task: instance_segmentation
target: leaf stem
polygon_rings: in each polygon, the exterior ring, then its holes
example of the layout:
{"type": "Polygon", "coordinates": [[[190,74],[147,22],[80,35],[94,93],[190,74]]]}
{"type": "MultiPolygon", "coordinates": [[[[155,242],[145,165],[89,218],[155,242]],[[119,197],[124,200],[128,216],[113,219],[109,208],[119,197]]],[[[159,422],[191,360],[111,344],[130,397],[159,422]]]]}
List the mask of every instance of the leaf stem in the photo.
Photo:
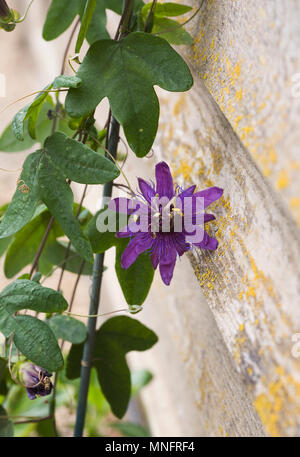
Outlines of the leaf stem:
{"type": "Polygon", "coordinates": [[[46,230],[44,234],[43,238],[41,242],[38,250],[35,256],[30,272],[30,278],[31,278],[37,266],[41,255],[46,243],[50,232],[54,223],[54,217],[52,216],[49,222],[46,230]]]}

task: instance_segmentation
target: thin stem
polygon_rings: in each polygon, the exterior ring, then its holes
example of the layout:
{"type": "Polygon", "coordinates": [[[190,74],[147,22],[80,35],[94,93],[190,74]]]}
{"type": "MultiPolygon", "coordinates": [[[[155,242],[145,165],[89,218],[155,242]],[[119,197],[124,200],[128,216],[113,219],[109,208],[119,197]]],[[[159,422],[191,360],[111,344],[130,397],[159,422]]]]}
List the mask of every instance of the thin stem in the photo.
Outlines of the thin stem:
{"type": "Polygon", "coordinates": [[[19,23],[20,23],[24,21],[26,18],[28,14],[30,8],[34,0],[31,0],[23,16],[14,22],[19,23]]]}
{"type": "MultiPolygon", "coordinates": [[[[72,313],[67,311],[63,312],[63,314],[68,314],[66,315],[72,316],[86,318],[95,318],[108,316],[113,314],[122,312],[131,313],[131,312],[128,308],[125,308],[121,309],[113,311],[107,313],[103,313],[92,315],[85,315],[72,313]]],[[[138,309],[138,310],[142,310],[143,309],[142,306],[137,305],[133,305],[139,308],[138,309]]]]}
{"type": "MultiPolygon", "coordinates": [[[[33,423],[38,423],[45,420],[51,419],[53,417],[50,415],[47,416],[39,418],[30,418],[22,420],[16,421],[14,421],[14,425],[24,424],[33,423]]],[[[10,419],[10,417],[4,416],[2,416],[3,418],[10,419]]]]}
{"type": "Polygon", "coordinates": [[[67,58],[67,55],[70,48],[73,37],[78,26],[80,22],[80,18],[79,17],[75,24],[72,31],[70,36],[64,53],[62,65],[61,70],[61,75],[63,75],[65,70],[65,66],[67,58]]]}
{"type": "Polygon", "coordinates": [[[70,313],[72,309],[76,293],[79,282],[86,262],[83,260],[80,266],[77,276],[72,293],[72,296],[70,301],[69,308],[68,312],[70,313]]]}
{"type": "MultiPolygon", "coordinates": [[[[87,398],[88,394],[94,347],[97,319],[89,317],[87,327],[88,336],[84,347],[81,368],[79,398],[77,408],[76,424],[75,425],[74,436],[78,437],[82,436],[84,427],[87,404],[87,398]]],[[[98,314],[104,259],[104,253],[96,255],[93,269],[92,290],[91,294],[89,314],[92,315],[98,314]]],[[[119,140],[119,132],[120,126],[116,120],[112,118],[109,141],[108,142],[108,150],[115,159],[117,151],[117,147],[119,140]]],[[[105,201],[105,197],[111,197],[113,184],[114,183],[110,182],[105,184],[103,191],[103,198],[105,201]]]]}
{"type": "Polygon", "coordinates": [[[50,232],[53,226],[54,222],[54,217],[52,216],[49,222],[38,250],[35,256],[30,272],[30,278],[31,278],[37,266],[41,255],[44,248],[50,232]]]}
{"type": "Polygon", "coordinates": [[[69,90],[70,89],[51,89],[49,90],[41,90],[33,92],[22,97],[10,103],[3,108],[0,112],[1,115],[6,109],[7,109],[13,105],[29,97],[42,93],[56,93],[65,92],[69,90]]]}

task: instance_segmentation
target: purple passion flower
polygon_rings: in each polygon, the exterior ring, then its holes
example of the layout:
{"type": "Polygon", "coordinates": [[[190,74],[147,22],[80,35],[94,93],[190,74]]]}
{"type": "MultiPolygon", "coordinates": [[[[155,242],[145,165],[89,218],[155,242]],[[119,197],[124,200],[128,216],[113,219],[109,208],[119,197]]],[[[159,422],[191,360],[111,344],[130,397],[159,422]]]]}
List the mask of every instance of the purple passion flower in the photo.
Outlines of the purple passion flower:
{"type": "Polygon", "coordinates": [[[151,261],[154,269],[159,265],[161,277],[165,284],[169,285],[173,275],[176,259],[195,246],[201,249],[213,250],[217,249],[218,243],[216,239],[209,236],[204,228],[204,224],[216,218],[211,214],[205,214],[204,210],[212,203],[222,196],[223,190],[217,187],[213,187],[194,193],[196,186],[192,186],[182,191],[179,186],[174,186],[169,167],[166,162],[160,162],[155,167],[156,184],[147,182],[141,178],[138,178],[140,192],[132,199],[122,198],[116,198],[108,204],[109,209],[130,215],[128,225],[115,234],[120,238],[130,237],[131,239],[122,255],[121,262],[122,268],[127,269],[132,265],[140,254],[146,251],[150,252],[151,261]]]}
{"type": "Polygon", "coordinates": [[[25,384],[28,396],[32,400],[39,396],[45,396],[50,394],[52,390],[53,386],[50,380],[52,374],[48,372],[44,369],[30,362],[26,362],[20,366],[19,371],[19,376],[21,381],[25,384]]]}

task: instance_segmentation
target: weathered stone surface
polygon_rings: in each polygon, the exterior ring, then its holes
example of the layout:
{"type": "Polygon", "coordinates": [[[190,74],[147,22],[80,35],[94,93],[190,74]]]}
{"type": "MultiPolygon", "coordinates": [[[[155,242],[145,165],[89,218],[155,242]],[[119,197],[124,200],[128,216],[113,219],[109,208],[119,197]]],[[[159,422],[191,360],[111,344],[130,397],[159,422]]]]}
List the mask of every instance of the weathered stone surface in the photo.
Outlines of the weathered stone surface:
{"type": "MultiPolygon", "coordinates": [[[[300,119],[300,3],[296,0],[287,1],[273,0],[267,2],[240,0],[205,0],[199,14],[188,26],[195,39],[193,47],[182,49],[194,71],[196,80],[202,80],[218,104],[234,130],[253,157],[264,175],[281,195],[300,226],[300,185],[299,181],[300,165],[299,149],[300,139],[299,125],[300,119]]],[[[188,2],[196,8],[202,0],[188,2]]]]}
{"type": "Polygon", "coordinates": [[[183,49],[183,53],[193,70],[196,86],[188,93],[177,95],[162,94],[162,115],[158,139],[156,145],[162,157],[170,161],[180,184],[197,183],[200,188],[215,185],[225,188],[224,195],[213,211],[217,216],[217,222],[211,224],[211,231],[216,234],[220,244],[217,253],[194,252],[190,256],[197,277],[235,364],[253,395],[253,404],[268,435],[299,435],[300,419],[300,361],[292,355],[292,335],[300,332],[300,270],[299,266],[300,244],[300,233],[296,223],[298,198],[300,194],[299,179],[299,98],[292,97],[291,86],[292,78],[299,68],[300,6],[297,2],[269,2],[262,8],[261,2],[254,1],[206,0],[201,12],[190,28],[195,37],[193,49],[183,49]]]}

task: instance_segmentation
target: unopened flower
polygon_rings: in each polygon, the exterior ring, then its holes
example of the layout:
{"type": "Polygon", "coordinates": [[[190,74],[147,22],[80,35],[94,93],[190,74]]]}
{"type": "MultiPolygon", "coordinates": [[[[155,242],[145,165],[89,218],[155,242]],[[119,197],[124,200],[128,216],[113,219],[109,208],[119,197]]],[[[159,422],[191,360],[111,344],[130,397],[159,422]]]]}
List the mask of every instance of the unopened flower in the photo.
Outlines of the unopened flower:
{"type": "Polygon", "coordinates": [[[11,13],[10,9],[7,4],[5,0],[0,0],[0,14],[1,20],[6,19],[11,17],[11,13]]]}
{"type": "Polygon", "coordinates": [[[50,394],[52,390],[53,386],[50,379],[52,374],[40,367],[30,362],[27,362],[22,364],[19,368],[19,378],[22,383],[26,386],[27,394],[30,399],[34,399],[38,396],[45,396],[50,394]]]}
{"type": "Polygon", "coordinates": [[[204,210],[212,203],[222,196],[223,190],[215,186],[195,193],[196,185],[192,186],[183,191],[178,186],[174,186],[169,167],[166,162],[160,162],[155,168],[156,184],[147,182],[141,178],[138,179],[139,187],[141,195],[137,195],[131,200],[124,198],[116,198],[110,202],[109,209],[124,213],[131,214],[128,225],[117,233],[117,237],[130,237],[131,239],[122,255],[121,264],[124,269],[129,268],[141,253],[149,250],[154,270],[159,266],[161,276],[164,283],[168,286],[172,278],[177,256],[181,256],[194,246],[203,249],[213,250],[217,249],[218,243],[216,239],[209,236],[205,230],[204,224],[216,218],[211,214],[205,214],[204,210]]]}
{"type": "Polygon", "coordinates": [[[16,20],[15,13],[17,12],[15,12],[9,8],[5,0],[0,0],[0,30],[1,28],[8,32],[13,31],[16,25],[15,20],[16,20]]]}

